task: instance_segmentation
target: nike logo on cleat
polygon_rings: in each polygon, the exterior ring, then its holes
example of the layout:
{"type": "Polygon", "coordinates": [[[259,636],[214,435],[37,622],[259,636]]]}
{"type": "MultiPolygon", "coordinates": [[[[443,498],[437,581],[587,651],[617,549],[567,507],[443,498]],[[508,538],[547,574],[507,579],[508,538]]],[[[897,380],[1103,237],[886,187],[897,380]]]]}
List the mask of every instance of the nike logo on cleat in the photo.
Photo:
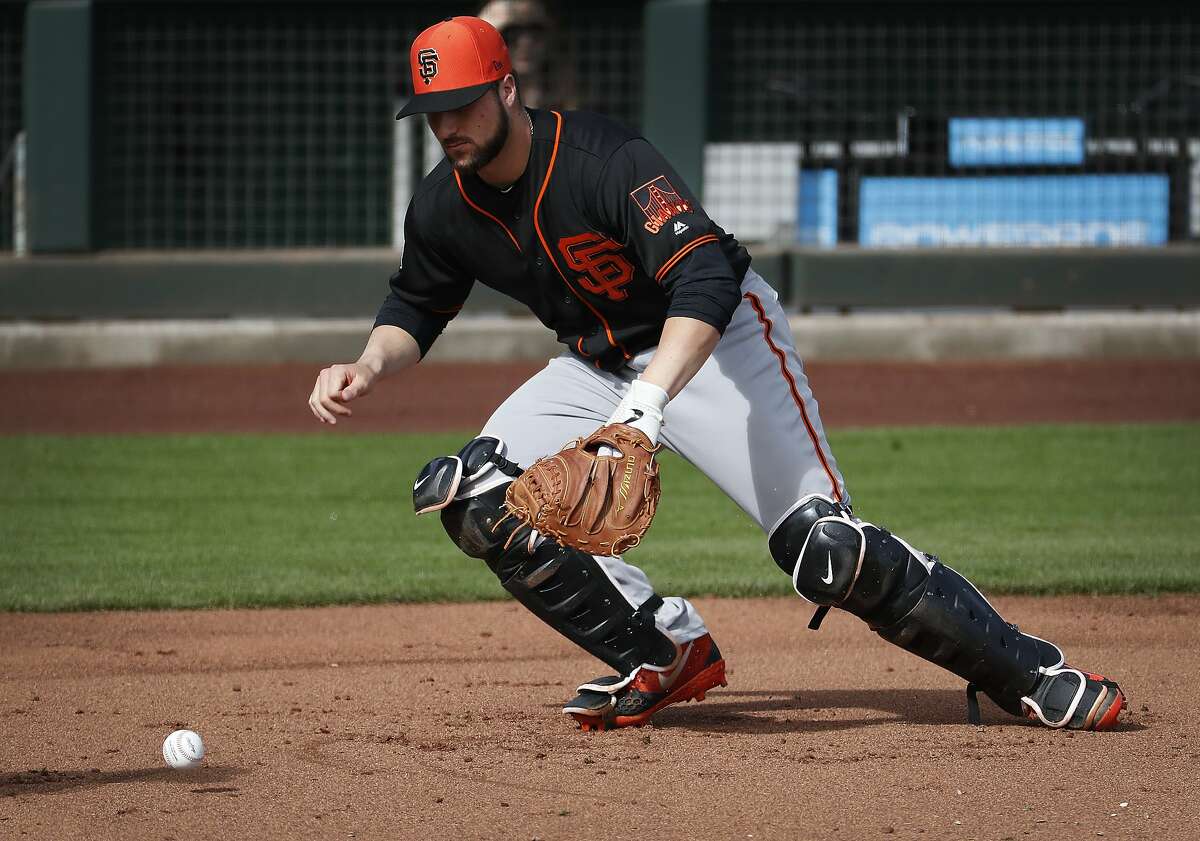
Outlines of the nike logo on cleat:
{"type": "Polygon", "coordinates": [[[824,584],[831,584],[833,580],[832,559],[830,551],[828,555],[826,576],[821,579],[824,584]]]}

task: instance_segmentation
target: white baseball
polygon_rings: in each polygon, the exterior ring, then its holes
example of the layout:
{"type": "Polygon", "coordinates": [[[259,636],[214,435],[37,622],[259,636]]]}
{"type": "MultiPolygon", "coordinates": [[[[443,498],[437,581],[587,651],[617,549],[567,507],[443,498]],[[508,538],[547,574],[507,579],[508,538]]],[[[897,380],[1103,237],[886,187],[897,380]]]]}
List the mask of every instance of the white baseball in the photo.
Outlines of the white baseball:
{"type": "Polygon", "coordinates": [[[185,769],[192,768],[200,764],[205,754],[205,747],[199,734],[190,730],[176,730],[166,737],[163,743],[162,750],[163,758],[168,766],[175,769],[185,769]]]}

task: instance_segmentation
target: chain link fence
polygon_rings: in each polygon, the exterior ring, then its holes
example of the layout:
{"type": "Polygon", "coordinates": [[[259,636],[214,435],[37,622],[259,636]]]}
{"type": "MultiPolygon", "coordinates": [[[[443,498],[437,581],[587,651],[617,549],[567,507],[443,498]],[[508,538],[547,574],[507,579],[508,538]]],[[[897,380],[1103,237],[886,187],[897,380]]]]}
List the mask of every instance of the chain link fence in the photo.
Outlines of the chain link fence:
{"type": "Polygon", "coordinates": [[[391,114],[409,43],[430,15],[417,6],[282,4],[131,4],[97,6],[97,134],[99,150],[99,240],[105,248],[133,249],[266,248],[376,246],[390,243],[391,114]]]}
{"type": "MultiPolygon", "coordinates": [[[[707,82],[709,108],[703,199],[712,217],[746,241],[817,247],[1052,247],[1173,244],[1200,241],[1200,27],[1195,9],[1182,5],[768,2],[712,0],[709,12],[709,75],[707,82]]],[[[450,14],[483,14],[505,31],[532,105],[592,109],[637,127],[643,109],[643,0],[604,0],[589,4],[495,0],[487,3],[98,3],[94,5],[95,222],[97,246],[108,249],[224,249],[397,246],[402,215],[416,182],[441,156],[421,119],[397,123],[390,117],[409,92],[405,53],[417,31],[450,14]]],[[[0,154],[8,153],[21,122],[21,67],[24,5],[0,2],[0,154]]],[[[12,170],[0,170],[0,250],[12,249],[12,170]]]]}
{"type": "Polygon", "coordinates": [[[1200,31],[1194,6],[1155,4],[909,4],[736,2],[714,0],[710,14],[710,107],[705,199],[711,213],[744,238],[818,246],[909,247],[1043,247],[1158,245],[1200,240],[1200,31]]]}
{"type": "MultiPolygon", "coordinates": [[[[407,50],[418,31],[448,15],[478,13],[479,4],[185,4],[103,3],[96,6],[99,241],[104,248],[149,249],[373,247],[395,245],[396,227],[416,178],[441,158],[420,119],[394,124],[396,106],[409,92],[407,50]]],[[[549,9],[561,31],[563,48],[553,56],[572,83],[564,92],[572,105],[597,109],[634,123],[639,112],[641,3],[609,3],[580,8],[570,3],[549,9]]]]}

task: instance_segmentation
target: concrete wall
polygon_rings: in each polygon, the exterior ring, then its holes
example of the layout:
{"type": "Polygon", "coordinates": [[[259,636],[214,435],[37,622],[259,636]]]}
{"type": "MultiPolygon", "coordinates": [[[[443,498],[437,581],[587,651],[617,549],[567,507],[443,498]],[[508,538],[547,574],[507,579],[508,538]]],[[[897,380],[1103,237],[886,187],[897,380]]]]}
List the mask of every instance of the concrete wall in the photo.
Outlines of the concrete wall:
{"type": "MultiPolygon", "coordinates": [[[[1200,312],[1122,313],[1082,312],[1062,314],[926,314],[793,315],[791,326],[802,355],[808,359],[960,360],[965,359],[1200,358],[1200,312]]],[[[216,320],[98,321],[68,323],[0,322],[0,367],[21,369],[142,366],[168,364],[265,363],[299,362],[326,363],[356,359],[373,323],[368,319],[226,319],[216,320]]],[[[430,352],[431,361],[544,360],[562,351],[549,330],[532,319],[463,316],[455,320],[430,352]]]]}

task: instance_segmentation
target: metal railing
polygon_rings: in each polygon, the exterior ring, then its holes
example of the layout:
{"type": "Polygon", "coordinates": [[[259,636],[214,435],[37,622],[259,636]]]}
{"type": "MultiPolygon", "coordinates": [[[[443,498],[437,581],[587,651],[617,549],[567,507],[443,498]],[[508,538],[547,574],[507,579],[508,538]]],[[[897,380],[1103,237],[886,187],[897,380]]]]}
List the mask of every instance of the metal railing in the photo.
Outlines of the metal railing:
{"type": "Polygon", "coordinates": [[[14,248],[14,213],[13,166],[16,154],[16,138],[22,124],[23,52],[24,44],[24,4],[0,3],[0,153],[4,154],[0,167],[0,254],[14,248]]]}

